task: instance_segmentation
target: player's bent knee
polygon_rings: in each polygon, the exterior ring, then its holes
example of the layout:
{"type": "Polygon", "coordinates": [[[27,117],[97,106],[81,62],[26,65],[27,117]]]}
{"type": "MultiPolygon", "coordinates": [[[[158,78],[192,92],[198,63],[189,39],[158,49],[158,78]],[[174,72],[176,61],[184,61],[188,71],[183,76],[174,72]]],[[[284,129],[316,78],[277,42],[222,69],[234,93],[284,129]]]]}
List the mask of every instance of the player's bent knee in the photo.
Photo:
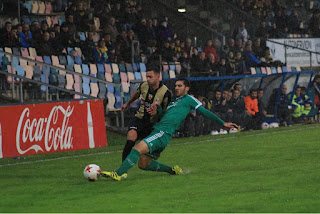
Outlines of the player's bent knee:
{"type": "Polygon", "coordinates": [[[138,136],[137,131],[135,129],[131,129],[130,131],[129,129],[127,136],[127,140],[136,141],[138,136]]]}

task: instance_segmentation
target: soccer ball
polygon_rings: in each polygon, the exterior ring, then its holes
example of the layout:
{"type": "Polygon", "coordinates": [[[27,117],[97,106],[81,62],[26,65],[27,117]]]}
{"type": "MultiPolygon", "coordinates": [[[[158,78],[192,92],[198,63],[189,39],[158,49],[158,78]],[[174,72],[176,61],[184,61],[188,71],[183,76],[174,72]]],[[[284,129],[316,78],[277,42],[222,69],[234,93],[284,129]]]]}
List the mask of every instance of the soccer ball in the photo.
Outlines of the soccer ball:
{"type": "Polygon", "coordinates": [[[264,122],[261,124],[261,128],[264,129],[268,129],[270,127],[268,123],[264,122]]]}
{"type": "Polygon", "coordinates": [[[85,178],[89,180],[90,181],[97,181],[99,179],[101,172],[101,170],[99,166],[95,164],[89,164],[89,165],[85,167],[84,172],[84,174],[85,178]]]}
{"type": "Polygon", "coordinates": [[[279,127],[279,124],[276,122],[272,122],[274,123],[270,123],[270,128],[275,128],[279,127]]]}

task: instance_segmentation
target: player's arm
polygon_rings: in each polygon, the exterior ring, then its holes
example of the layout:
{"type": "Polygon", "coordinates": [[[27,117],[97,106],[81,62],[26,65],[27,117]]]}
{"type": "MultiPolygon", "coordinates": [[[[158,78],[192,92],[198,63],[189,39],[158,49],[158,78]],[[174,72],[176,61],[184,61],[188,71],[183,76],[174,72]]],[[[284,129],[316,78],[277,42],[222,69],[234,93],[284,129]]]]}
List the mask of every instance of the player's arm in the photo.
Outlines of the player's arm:
{"type": "Polygon", "coordinates": [[[126,103],[122,105],[121,110],[123,111],[127,109],[128,107],[129,106],[130,106],[132,102],[133,102],[137,99],[138,99],[140,95],[137,91],[133,93],[130,98],[126,103]]]}
{"type": "Polygon", "coordinates": [[[210,111],[206,109],[202,106],[199,106],[196,110],[202,114],[206,117],[218,123],[219,124],[224,126],[228,128],[237,127],[237,125],[233,123],[227,123],[225,122],[215,114],[210,111]]]}

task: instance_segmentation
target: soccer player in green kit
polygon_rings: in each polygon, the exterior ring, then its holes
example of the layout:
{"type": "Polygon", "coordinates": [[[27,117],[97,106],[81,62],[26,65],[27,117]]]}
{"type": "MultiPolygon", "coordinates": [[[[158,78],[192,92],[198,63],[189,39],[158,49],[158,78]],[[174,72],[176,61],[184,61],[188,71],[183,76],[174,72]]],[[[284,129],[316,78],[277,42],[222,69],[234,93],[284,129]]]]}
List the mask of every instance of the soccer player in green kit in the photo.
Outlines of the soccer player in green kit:
{"type": "Polygon", "coordinates": [[[137,163],[140,169],[151,171],[167,172],[167,173],[175,175],[183,174],[182,169],[178,166],[170,167],[156,160],[160,155],[160,154],[167,146],[175,131],[179,129],[181,124],[185,119],[190,110],[194,109],[210,119],[222,125],[227,128],[237,127],[237,125],[233,123],[226,123],[213,113],[203,107],[201,102],[187,93],[190,89],[190,82],[186,79],[182,78],[175,81],[175,91],[176,99],[168,105],[166,112],[162,115],[162,110],[157,102],[154,102],[151,106],[149,110],[151,114],[157,113],[162,116],[161,120],[153,126],[153,130],[150,135],[145,138],[135,145],[125,160],[123,161],[121,166],[117,170],[109,172],[110,171],[102,171],[101,175],[105,177],[110,177],[114,180],[119,181],[122,179],[121,175],[125,173],[137,163]]]}

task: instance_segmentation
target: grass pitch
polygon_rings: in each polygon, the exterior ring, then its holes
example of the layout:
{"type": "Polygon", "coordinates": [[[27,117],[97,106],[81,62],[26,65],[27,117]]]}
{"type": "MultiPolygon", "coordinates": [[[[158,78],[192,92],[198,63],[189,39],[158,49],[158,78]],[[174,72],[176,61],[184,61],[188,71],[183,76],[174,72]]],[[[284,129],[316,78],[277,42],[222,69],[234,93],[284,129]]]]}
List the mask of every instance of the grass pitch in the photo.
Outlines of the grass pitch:
{"type": "Polygon", "coordinates": [[[319,125],[289,127],[216,136],[208,136],[174,139],[162,154],[158,161],[171,165],[179,164],[184,170],[186,175],[175,176],[157,172],[147,172],[139,170],[136,166],[129,171],[128,178],[120,182],[116,182],[109,179],[101,178],[96,182],[88,182],[83,175],[83,168],[90,163],[98,164],[102,169],[114,170],[121,164],[121,153],[125,140],[124,136],[108,133],[109,146],[104,148],[53,154],[28,156],[24,159],[0,159],[0,212],[131,212],[250,212],[320,212],[320,185],[319,164],[320,150],[319,125]]]}

